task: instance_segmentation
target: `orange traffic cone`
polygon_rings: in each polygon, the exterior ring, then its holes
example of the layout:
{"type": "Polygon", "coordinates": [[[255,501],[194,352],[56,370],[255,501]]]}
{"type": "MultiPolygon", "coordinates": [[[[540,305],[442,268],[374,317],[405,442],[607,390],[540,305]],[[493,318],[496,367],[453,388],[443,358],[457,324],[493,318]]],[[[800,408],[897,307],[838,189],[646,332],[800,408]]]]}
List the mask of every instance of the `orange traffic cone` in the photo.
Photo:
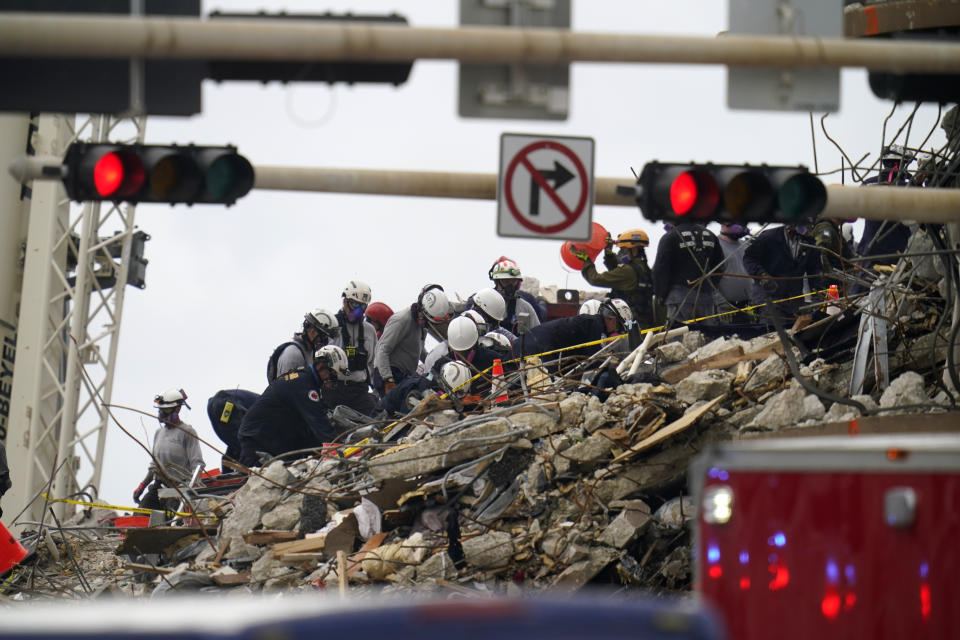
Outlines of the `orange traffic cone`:
{"type": "Polygon", "coordinates": [[[500,359],[494,359],[492,370],[493,378],[492,391],[491,395],[494,396],[494,402],[498,404],[508,401],[508,395],[505,383],[503,377],[503,367],[500,359]]]}
{"type": "Polygon", "coordinates": [[[0,521],[0,574],[5,573],[16,565],[28,555],[27,549],[23,547],[15,537],[8,531],[4,525],[0,521]]]}

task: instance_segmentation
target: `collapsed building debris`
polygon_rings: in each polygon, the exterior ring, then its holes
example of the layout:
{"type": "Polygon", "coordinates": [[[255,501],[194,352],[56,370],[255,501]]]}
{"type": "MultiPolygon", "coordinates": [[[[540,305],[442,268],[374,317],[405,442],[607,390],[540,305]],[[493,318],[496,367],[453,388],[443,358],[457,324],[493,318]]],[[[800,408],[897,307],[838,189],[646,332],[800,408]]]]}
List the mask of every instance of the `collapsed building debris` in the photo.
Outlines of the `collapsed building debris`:
{"type": "MultiPolygon", "coordinates": [[[[472,414],[441,397],[429,395],[406,417],[362,429],[363,436],[296,459],[277,459],[251,471],[243,487],[229,495],[195,495],[190,516],[171,526],[140,529],[117,526],[115,513],[89,508],[67,523],[33,523],[33,555],[0,581],[3,599],[82,598],[107,593],[154,597],[186,590],[206,592],[349,591],[350,595],[411,590],[435,590],[456,593],[512,593],[520,589],[575,590],[596,582],[655,592],[685,591],[691,587],[690,532],[697,507],[686,494],[685,475],[692,458],[714,442],[823,428],[831,422],[841,431],[865,415],[915,412],[942,413],[954,406],[949,374],[939,375],[951,344],[947,305],[929,295],[938,286],[913,270],[894,271],[878,299],[886,308],[883,318],[896,318],[883,346],[871,334],[872,365],[859,368],[854,352],[863,347],[859,311],[852,308],[795,332],[787,343],[773,332],[747,341],[732,337],[709,338],[685,327],[651,338],[619,364],[627,382],[612,389],[596,389],[578,372],[566,376],[531,359],[519,373],[508,403],[488,402],[472,414]]],[[[567,372],[580,364],[568,357],[567,372]]]]}

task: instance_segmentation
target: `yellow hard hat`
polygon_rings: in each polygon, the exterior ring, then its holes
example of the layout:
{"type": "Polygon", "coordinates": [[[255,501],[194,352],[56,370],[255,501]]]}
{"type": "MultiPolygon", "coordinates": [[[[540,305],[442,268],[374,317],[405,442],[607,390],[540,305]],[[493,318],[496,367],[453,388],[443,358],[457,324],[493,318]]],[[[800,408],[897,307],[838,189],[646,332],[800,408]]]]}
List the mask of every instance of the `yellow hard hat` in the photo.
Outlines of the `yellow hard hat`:
{"type": "Polygon", "coordinates": [[[621,233],[617,238],[617,245],[622,248],[643,247],[649,246],[649,239],[647,234],[641,229],[631,229],[621,233]]]}

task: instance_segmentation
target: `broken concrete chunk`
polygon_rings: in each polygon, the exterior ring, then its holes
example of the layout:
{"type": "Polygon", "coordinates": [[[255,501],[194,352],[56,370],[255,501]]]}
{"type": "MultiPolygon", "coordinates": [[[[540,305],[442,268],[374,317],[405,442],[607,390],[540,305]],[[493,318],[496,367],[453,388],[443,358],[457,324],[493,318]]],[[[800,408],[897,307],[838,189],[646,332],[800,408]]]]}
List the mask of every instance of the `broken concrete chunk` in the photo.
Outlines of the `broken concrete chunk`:
{"type": "Polygon", "coordinates": [[[640,501],[634,501],[646,507],[646,511],[639,509],[626,509],[610,522],[596,540],[602,544],[621,549],[625,547],[632,542],[639,536],[643,534],[652,518],[648,507],[640,501]]]}
{"type": "Polygon", "coordinates": [[[744,392],[750,393],[766,387],[772,383],[778,383],[784,379],[789,373],[789,368],[787,364],[781,356],[775,354],[768,357],[757,366],[750,375],[744,385],[744,392]]]}
{"type": "Polygon", "coordinates": [[[591,548],[589,558],[568,567],[552,582],[551,588],[563,591],[571,591],[579,589],[588,583],[612,562],[619,557],[619,552],[603,547],[591,548]]]}
{"type": "Polygon", "coordinates": [[[902,374],[890,383],[890,386],[882,393],[879,404],[881,408],[890,408],[929,404],[930,400],[925,389],[923,377],[914,371],[909,371],[902,374]]]}
{"type": "Polygon", "coordinates": [[[688,405],[703,400],[710,400],[729,391],[731,387],[734,375],[726,371],[720,370],[706,370],[692,373],[676,385],[677,398],[688,405]]]}
{"type": "Polygon", "coordinates": [[[808,394],[803,401],[803,414],[799,421],[812,420],[820,420],[825,415],[826,410],[820,398],[812,394],[808,394]]]}
{"type": "Polygon", "coordinates": [[[685,348],[690,352],[695,351],[706,344],[706,340],[702,333],[698,331],[693,331],[691,330],[682,336],[681,341],[685,348]]]}
{"type": "Polygon", "coordinates": [[[703,360],[722,353],[739,351],[742,354],[745,347],[749,347],[749,344],[736,338],[728,338],[720,337],[692,352],[688,355],[690,360],[703,360]]]}
{"type": "Polygon", "coordinates": [[[580,422],[583,411],[589,398],[583,393],[576,392],[570,394],[564,399],[559,402],[560,428],[567,429],[580,422]]]}
{"type": "Polygon", "coordinates": [[[549,434],[562,430],[561,424],[556,419],[544,412],[535,410],[514,413],[509,416],[509,420],[516,428],[529,429],[525,437],[529,439],[539,439],[544,437],[549,434]]]}
{"type": "Polygon", "coordinates": [[[671,529],[680,529],[688,522],[696,517],[696,507],[691,497],[687,496],[681,496],[665,502],[654,514],[653,518],[657,523],[664,527],[671,529]]]}
{"type": "Polygon", "coordinates": [[[512,536],[508,532],[492,531],[492,532],[461,541],[466,561],[473,566],[482,569],[491,569],[506,566],[515,552],[512,536]]]}
{"type": "Polygon", "coordinates": [[[441,551],[430,556],[421,564],[416,569],[415,579],[419,581],[425,580],[450,579],[456,576],[458,571],[449,555],[446,551],[441,551]]]}
{"type": "Polygon", "coordinates": [[[593,434],[585,440],[574,444],[563,453],[564,457],[575,462],[580,463],[601,462],[610,458],[610,453],[616,443],[609,438],[599,434],[593,434]]]}
{"type": "Polygon", "coordinates": [[[261,521],[263,528],[274,530],[294,530],[298,525],[301,518],[301,508],[304,496],[301,494],[294,494],[268,512],[264,514],[261,521]]]}
{"type": "Polygon", "coordinates": [[[514,431],[506,420],[498,418],[462,430],[452,435],[431,438],[392,449],[371,458],[369,463],[370,473],[376,481],[391,478],[406,478],[424,474],[452,466],[456,463],[477,458],[498,449],[512,441],[514,431]]]}
{"type": "Polygon", "coordinates": [[[791,387],[780,392],[767,401],[763,409],[747,426],[749,428],[765,430],[773,430],[796,424],[804,412],[804,402],[807,395],[804,389],[797,387],[791,387]]]}
{"type": "Polygon", "coordinates": [[[690,351],[680,342],[669,342],[659,346],[654,350],[661,363],[669,364],[681,361],[689,355],[690,351]]]}

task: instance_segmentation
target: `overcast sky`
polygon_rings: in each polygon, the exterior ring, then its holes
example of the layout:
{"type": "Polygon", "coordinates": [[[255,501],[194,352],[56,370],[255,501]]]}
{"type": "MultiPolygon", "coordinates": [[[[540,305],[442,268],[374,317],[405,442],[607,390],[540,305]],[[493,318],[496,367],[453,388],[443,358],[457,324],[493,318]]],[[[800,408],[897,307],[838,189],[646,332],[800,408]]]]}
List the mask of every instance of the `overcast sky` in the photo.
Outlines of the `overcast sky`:
{"type": "MultiPolygon", "coordinates": [[[[559,260],[560,241],[504,239],[496,236],[496,202],[378,196],[253,191],[234,207],[141,205],[136,211],[138,226],[150,234],[146,290],[127,289],[113,402],[152,411],[152,396],[172,386],[186,389],[193,409],[181,415],[206,439],[220,445],[205,414],[206,399],[220,389],[238,387],[259,392],[265,387],[265,364],[273,348],[299,328],[304,313],[315,305],[337,310],[342,288],[351,278],[369,282],[375,298],[398,310],[413,302],[422,284],[437,282],[464,297],[487,285],[488,267],[500,255],[509,256],[544,285],[589,289],[578,273],[567,270],[559,260]]],[[[735,111],[726,109],[726,70],[716,66],[577,64],[572,65],[570,118],[565,122],[460,119],[457,114],[457,62],[418,62],[404,86],[290,86],[237,83],[203,86],[203,115],[187,118],[149,118],[147,143],[234,144],[256,165],[497,172],[500,134],[506,132],[592,137],[596,141],[595,175],[631,180],[631,167],[639,171],[648,160],[814,164],[809,114],[735,111]]],[[[727,27],[726,3],[710,0],[574,2],[573,30],[713,36],[727,27]]],[[[855,159],[869,152],[873,161],[882,145],[881,130],[892,104],[874,99],[862,70],[842,73],[841,111],[826,118],[829,133],[855,159]]],[[[296,2],[269,6],[255,2],[208,2],[202,10],[318,12],[401,13],[415,26],[456,26],[459,21],[457,1],[354,1],[321,3],[296,2]]],[[[110,428],[100,497],[127,505],[148,464],[148,456],[115,427],[110,428]]],[[[597,206],[592,215],[614,235],[633,226],[646,229],[655,245],[660,229],[645,221],[636,209],[597,206]]],[[[817,158],[821,170],[840,167],[840,153],[824,137],[815,113],[817,158]]],[[[158,422],[132,413],[118,413],[125,426],[148,442],[158,422]]],[[[932,125],[936,109],[924,111],[915,123],[910,141],[920,141],[932,125]]],[[[910,109],[901,106],[890,120],[888,138],[904,120],[910,109]]],[[[208,467],[219,467],[219,454],[205,450],[208,467]]],[[[939,128],[930,143],[942,144],[939,128]]]]}

